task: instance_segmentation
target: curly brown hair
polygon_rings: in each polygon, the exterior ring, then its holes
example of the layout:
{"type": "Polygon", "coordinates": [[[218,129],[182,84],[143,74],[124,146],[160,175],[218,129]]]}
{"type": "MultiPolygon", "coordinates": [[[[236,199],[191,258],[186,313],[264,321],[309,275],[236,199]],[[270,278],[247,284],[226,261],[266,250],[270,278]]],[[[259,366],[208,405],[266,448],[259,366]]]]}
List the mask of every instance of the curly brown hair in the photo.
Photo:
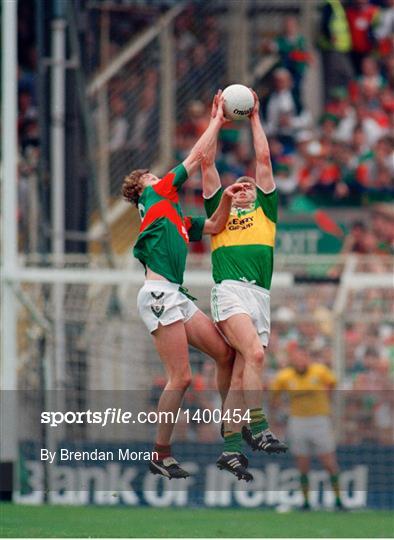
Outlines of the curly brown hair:
{"type": "Polygon", "coordinates": [[[145,174],[149,172],[149,169],[137,169],[129,173],[124,179],[122,187],[122,195],[125,200],[130,203],[138,207],[138,201],[143,189],[143,186],[141,181],[141,177],[145,174]]]}

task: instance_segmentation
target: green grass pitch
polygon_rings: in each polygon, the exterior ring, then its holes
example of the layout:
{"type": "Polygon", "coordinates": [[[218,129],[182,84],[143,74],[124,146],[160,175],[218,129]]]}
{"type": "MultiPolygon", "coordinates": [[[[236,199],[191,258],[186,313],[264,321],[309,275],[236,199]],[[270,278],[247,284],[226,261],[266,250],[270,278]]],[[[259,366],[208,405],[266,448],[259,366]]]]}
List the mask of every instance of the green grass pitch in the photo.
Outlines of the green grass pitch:
{"type": "Polygon", "coordinates": [[[224,509],[207,509],[99,507],[29,506],[2,504],[0,508],[0,537],[55,537],[59,538],[74,537],[144,537],[148,538],[185,537],[209,537],[213,538],[234,537],[248,538],[281,537],[348,537],[361,538],[370,537],[381,538],[394,536],[394,517],[390,511],[366,511],[342,513],[324,512],[320,511],[307,513],[293,512],[279,514],[272,510],[224,509]]]}

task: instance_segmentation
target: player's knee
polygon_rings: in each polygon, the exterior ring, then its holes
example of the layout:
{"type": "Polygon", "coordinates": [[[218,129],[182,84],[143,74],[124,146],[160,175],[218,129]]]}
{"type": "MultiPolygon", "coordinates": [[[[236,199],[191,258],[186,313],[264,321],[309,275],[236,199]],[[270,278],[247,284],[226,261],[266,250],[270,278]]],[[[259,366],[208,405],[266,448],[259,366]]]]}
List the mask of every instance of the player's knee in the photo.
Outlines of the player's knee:
{"type": "Polygon", "coordinates": [[[258,368],[262,368],[264,363],[264,360],[265,356],[263,347],[257,347],[253,349],[252,349],[249,355],[248,360],[248,361],[254,365],[258,368]]]}
{"type": "Polygon", "coordinates": [[[220,351],[215,355],[215,358],[217,366],[223,368],[232,366],[232,365],[234,361],[235,354],[234,350],[230,347],[228,345],[224,344],[220,351]]]}
{"type": "Polygon", "coordinates": [[[181,390],[186,390],[190,385],[192,381],[192,377],[190,371],[186,371],[179,373],[171,378],[171,385],[174,389],[181,390]]]}

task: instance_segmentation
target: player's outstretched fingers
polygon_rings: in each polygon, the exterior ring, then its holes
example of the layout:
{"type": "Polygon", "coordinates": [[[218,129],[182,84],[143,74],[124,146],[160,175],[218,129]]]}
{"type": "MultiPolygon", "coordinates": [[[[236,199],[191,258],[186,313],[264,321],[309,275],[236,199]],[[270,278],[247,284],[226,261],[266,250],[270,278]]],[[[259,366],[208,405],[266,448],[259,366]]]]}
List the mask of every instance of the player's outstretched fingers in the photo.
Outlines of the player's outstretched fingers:
{"type": "Polygon", "coordinates": [[[219,97],[218,93],[216,93],[213,99],[211,111],[211,118],[215,118],[217,114],[218,107],[218,103],[219,97]]]}
{"type": "Polygon", "coordinates": [[[254,106],[252,111],[249,116],[251,117],[257,114],[258,114],[260,105],[259,99],[256,92],[251,88],[249,88],[252,93],[254,97],[254,106]]]}
{"type": "Polygon", "coordinates": [[[226,117],[224,109],[224,97],[221,93],[219,97],[218,104],[218,113],[220,116],[221,121],[222,125],[231,121],[226,117]]]}
{"type": "Polygon", "coordinates": [[[231,197],[232,197],[237,193],[243,190],[244,188],[244,184],[238,183],[236,183],[228,187],[224,190],[224,194],[225,193],[231,197]]]}

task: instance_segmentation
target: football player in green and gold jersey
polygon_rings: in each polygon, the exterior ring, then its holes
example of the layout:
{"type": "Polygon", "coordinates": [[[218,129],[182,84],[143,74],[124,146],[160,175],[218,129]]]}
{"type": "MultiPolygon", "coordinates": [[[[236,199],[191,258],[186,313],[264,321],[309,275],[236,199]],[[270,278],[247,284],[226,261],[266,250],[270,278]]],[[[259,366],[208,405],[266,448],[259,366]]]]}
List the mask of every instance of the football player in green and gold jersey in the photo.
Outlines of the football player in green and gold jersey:
{"type": "MultiPolygon", "coordinates": [[[[253,449],[273,453],[285,452],[288,448],[271,432],[262,408],[262,368],[270,331],[270,289],[273,270],[273,259],[277,216],[278,198],[272,172],[268,142],[260,121],[258,97],[254,92],[255,105],[250,117],[256,161],[256,177],[239,177],[236,182],[244,187],[234,195],[231,212],[224,229],[211,238],[213,277],[216,284],[212,290],[211,301],[213,319],[236,352],[235,360],[230,390],[224,409],[230,411],[239,408],[241,404],[249,411],[249,427],[230,421],[224,424],[224,451],[217,462],[219,468],[228,470],[239,478],[239,471],[244,469],[245,462],[241,453],[242,436],[253,449]]],[[[202,160],[203,186],[206,211],[209,218],[218,207],[223,191],[218,172],[215,165],[216,141],[202,160]]]]}

